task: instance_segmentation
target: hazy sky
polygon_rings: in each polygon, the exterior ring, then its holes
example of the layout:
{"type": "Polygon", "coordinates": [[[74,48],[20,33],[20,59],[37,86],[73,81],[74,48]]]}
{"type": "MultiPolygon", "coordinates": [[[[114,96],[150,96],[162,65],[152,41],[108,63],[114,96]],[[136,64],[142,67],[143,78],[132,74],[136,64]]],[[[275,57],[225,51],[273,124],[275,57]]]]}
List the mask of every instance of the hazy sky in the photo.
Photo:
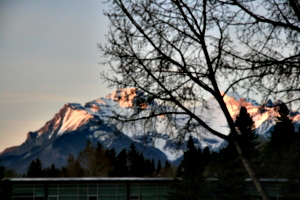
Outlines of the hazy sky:
{"type": "Polygon", "coordinates": [[[7,147],[18,145],[25,141],[28,132],[38,130],[60,110],[65,103],[72,102],[83,104],[97,98],[105,96],[112,91],[107,88],[100,78],[100,72],[104,70],[98,63],[104,61],[97,47],[97,43],[104,43],[108,22],[103,13],[104,5],[101,0],[17,0],[0,0],[0,152],[7,147]]]}

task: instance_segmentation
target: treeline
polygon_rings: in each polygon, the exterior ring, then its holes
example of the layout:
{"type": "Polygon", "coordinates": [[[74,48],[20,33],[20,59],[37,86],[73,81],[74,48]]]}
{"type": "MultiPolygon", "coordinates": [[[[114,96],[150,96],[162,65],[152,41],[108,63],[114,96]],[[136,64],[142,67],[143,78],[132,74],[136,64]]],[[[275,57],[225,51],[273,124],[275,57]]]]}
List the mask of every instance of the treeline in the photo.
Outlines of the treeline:
{"type": "MultiPolygon", "coordinates": [[[[53,164],[51,167],[42,169],[39,159],[33,160],[28,169],[26,177],[84,177],[88,176],[119,177],[149,177],[153,176],[176,177],[181,177],[180,181],[174,185],[175,189],[175,195],[172,195],[172,199],[197,199],[209,196],[214,199],[223,199],[232,200],[249,199],[250,197],[245,194],[245,179],[249,177],[242,164],[234,145],[229,140],[227,146],[218,152],[212,152],[207,148],[201,149],[195,147],[192,137],[190,137],[187,143],[187,149],[184,153],[182,161],[178,167],[173,166],[167,161],[162,165],[161,160],[156,163],[152,160],[147,159],[137,150],[133,143],[128,150],[124,149],[117,154],[114,149],[106,150],[98,143],[95,147],[89,142],[76,158],[72,155],[69,155],[67,165],[58,170],[53,164]]],[[[271,134],[269,142],[258,142],[258,137],[255,132],[253,120],[247,112],[246,108],[242,107],[239,114],[236,118],[235,124],[239,134],[236,139],[240,144],[244,153],[252,163],[260,178],[278,178],[287,179],[288,181],[282,183],[282,199],[300,199],[300,141],[299,132],[295,132],[294,126],[292,121],[288,116],[289,111],[285,104],[281,104],[278,111],[279,115],[276,119],[276,124],[271,134]]]]}
{"type": "Polygon", "coordinates": [[[176,171],[174,167],[173,168],[168,160],[163,163],[159,160],[156,163],[154,159],[148,159],[144,157],[142,153],[137,151],[136,146],[132,143],[129,149],[124,149],[117,154],[116,153],[115,149],[104,149],[100,143],[97,143],[95,148],[90,141],[87,141],[86,147],[80,152],[76,158],[71,153],[69,156],[66,165],[59,169],[53,164],[49,167],[43,169],[40,159],[33,160],[29,166],[27,172],[24,176],[27,177],[145,177],[166,176],[173,177],[176,171]]]}
{"type": "MultiPolygon", "coordinates": [[[[281,104],[278,111],[280,113],[276,119],[276,124],[271,134],[269,142],[257,142],[258,137],[255,133],[253,120],[247,112],[246,108],[242,107],[235,123],[239,133],[238,140],[245,154],[250,160],[255,167],[259,178],[275,178],[288,180],[281,183],[281,191],[273,189],[273,191],[282,193],[281,199],[286,199],[293,200],[300,199],[300,133],[295,131],[292,120],[288,116],[289,111],[285,104],[281,104]]],[[[183,178],[175,186],[175,194],[171,199],[187,199],[191,200],[204,198],[233,200],[248,199],[252,198],[245,192],[245,179],[249,177],[242,164],[234,145],[229,141],[227,146],[218,152],[210,152],[207,148],[203,150],[195,148],[192,138],[190,137],[187,146],[188,148],[178,169],[177,176],[183,178]]]]}

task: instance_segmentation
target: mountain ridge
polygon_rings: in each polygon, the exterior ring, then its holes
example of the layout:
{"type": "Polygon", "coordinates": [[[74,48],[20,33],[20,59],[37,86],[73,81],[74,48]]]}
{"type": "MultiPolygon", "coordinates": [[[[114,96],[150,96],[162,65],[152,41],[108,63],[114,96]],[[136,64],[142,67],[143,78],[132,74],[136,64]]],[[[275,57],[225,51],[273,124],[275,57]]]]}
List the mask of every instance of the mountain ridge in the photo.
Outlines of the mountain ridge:
{"type": "MultiPolygon", "coordinates": [[[[76,155],[83,149],[87,140],[89,140],[94,144],[99,141],[106,148],[115,148],[117,153],[126,148],[128,149],[131,143],[134,143],[139,151],[143,152],[145,157],[157,160],[167,160],[178,163],[185,149],[185,143],[180,144],[170,135],[163,132],[163,120],[156,124],[158,132],[143,132],[143,126],[136,126],[138,134],[129,131],[131,129],[119,130],[117,126],[108,122],[107,119],[116,113],[120,113],[125,114],[131,112],[133,108],[137,106],[142,109],[146,110],[147,106],[158,106],[155,102],[149,102],[146,96],[143,92],[134,88],[118,89],[107,96],[88,102],[83,106],[77,103],[67,103],[42,127],[36,131],[28,133],[25,142],[18,146],[7,148],[0,155],[3,165],[7,167],[16,169],[16,171],[24,173],[30,161],[39,157],[45,166],[49,166],[53,163],[59,167],[65,164],[69,153],[76,155]]],[[[251,99],[246,99],[234,93],[223,96],[232,118],[235,119],[241,106],[245,106],[255,123],[257,133],[262,141],[267,140],[275,123],[274,119],[277,115],[279,109],[278,105],[284,102],[276,102],[268,101],[260,105],[255,101],[251,99]]],[[[216,130],[223,133],[229,133],[226,121],[215,99],[211,97],[208,101],[208,107],[212,108],[208,110],[201,106],[195,108],[195,113],[200,116],[216,130]]],[[[190,134],[194,137],[195,147],[204,149],[207,145],[211,150],[217,151],[227,144],[223,140],[211,134],[204,130],[200,136],[195,133],[190,134]]],[[[291,116],[294,121],[296,130],[300,125],[300,116],[299,112],[291,112],[291,116]]],[[[182,118],[178,118],[178,124],[186,120],[183,115],[182,118]]],[[[187,141],[188,135],[184,140],[187,141]]]]}

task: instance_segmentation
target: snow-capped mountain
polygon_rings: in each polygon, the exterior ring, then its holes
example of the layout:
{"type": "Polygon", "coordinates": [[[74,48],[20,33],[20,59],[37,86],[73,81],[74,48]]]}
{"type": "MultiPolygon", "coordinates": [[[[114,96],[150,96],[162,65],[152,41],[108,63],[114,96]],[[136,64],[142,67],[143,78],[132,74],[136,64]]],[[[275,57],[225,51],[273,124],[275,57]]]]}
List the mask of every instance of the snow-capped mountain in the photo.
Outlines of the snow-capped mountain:
{"type": "MultiPolygon", "coordinates": [[[[40,157],[44,167],[49,166],[53,163],[59,167],[65,164],[68,156],[71,153],[77,155],[85,146],[87,140],[89,140],[94,144],[99,141],[105,148],[115,148],[117,153],[123,149],[128,148],[132,142],[136,145],[137,149],[142,152],[146,158],[152,158],[163,161],[167,159],[176,163],[181,157],[185,148],[185,144],[178,145],[175,139],[177,137],[169,134],[164,130],[165,124],[164,117],[156,122],[155,127],[156,132],[145,132],[144,128],[141,124],[134,127],[135,133],[131,127],[124,126],[121,130],[107,119],[116,114],[129,114],[134,111],[134,107],[139,107],[146,113],[149,106],[159,106],[154,102],[148,102],[146,97],[143,92],[133,88],[117,90],[103,98],[100,98],[82,105],[74,103],[65,104],[61,110],[49,121],[41,128],[34,132],[29,132],[24,143],[19,146],[8,148],[0,154],[1,164],[9,168],[14,168],[17,172],[24,173],[32,160],[40,157]]],[[[282,102],[274,103],[270,100],[260,106],[256,101],[249,99],[245,99],[236,94],[232,93],[224,96],[228,108],[232,117],[235,118],[239,111],[241,106],[245,106],[255,122],[257,132],[260,136],[260,140],[266,140],[275,123],[274,118],[277,114],[277,105],[282,102]]],[[[211,127],[220,132],[226,134],[229,132],[225,118],[215,99],[211,97],[208,101],[207,105],[196,107],[194,112],[202,117],[211,127]]],[[[191,133],[194,139],[195,145],[200,148],[204,148],[207,146],[212,150],[218,150],[226,144],[223,140],[202,129],[201,134],[191,133]]],[[[292,115],[296,128],[300,126],[300,114],[295,111],[292,115]]],[[[180,116],[176,118],[176,124],[184,123],[186,116],[180,116]]]]}

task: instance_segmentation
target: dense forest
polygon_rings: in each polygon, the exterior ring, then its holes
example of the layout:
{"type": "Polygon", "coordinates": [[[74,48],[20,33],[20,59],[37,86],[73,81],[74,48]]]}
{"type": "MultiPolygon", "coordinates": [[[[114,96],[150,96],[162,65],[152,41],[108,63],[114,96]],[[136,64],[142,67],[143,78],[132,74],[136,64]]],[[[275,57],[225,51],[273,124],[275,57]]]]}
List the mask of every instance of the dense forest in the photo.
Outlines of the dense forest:
{"type": "MultiPolygon", "coordinates": [[[[285,104],[280,104],[279,113],[269,141],[260,143],[256,140],[258,136],[255,134],[254,123],[244,107],[241,108],[240,113],[237,117],[235,123],[238,130],[238,142],[242,145],[244,153],[246,154],[257,171],[260,178],[269,178],[288,179],[283,184],[282,192],[283,194],[282,199],[300,199],[300,185],[299,181],[300,175],[300,141],[299,132],[296,132],[292,121],[288,115],[289,111],[285,104]]],[[[251,199],[246,194],[242,192],[245,185],[245,179],[249,177],[244,169],[233,144],[229,141],[227,146],[218,152],[211,152],[207,149],[202,150],[196,149],[191,137],[187,145],[188,149],[185,153],[182,161],[179,167],[177,176],[182,177],[183,181],[177,182],[174,199],[198,199],[204,196],[208,196],[214,194],[215,199],[228,199],[232,200],[247,199],[251,199]],[[200,158],[195,161],[195,157],[200,158]]]]}
{"type": "MultiPolygon", "coordinates": [[[[130,146],[129,150],[125,149],[116,154],[115,149],[104,149],[98,141],[96,148],[93,146],[90,141],[87,141],[86,146],[79,154],[76,159],[74,155],[70,154],[69,155],[66,165],[60,168],[58,168],[53,164],[49,167],[44,168],[39,158],[32,161],[28,167],[27,172],[23,177],[174,177],[176,174],[177,167],[171,165],[167,159],[165,162],[158,160],[144,158],[143,154],[137,150],[133,142],[130,146]]],[[[1,177],[16,177],[21,176],[12,170],[6,169],[4,167],[0,167],[1,177]]]]}
{"type": "MultiPolygon", "coordinates": [[[[179,166],[172,166],[168,160],[164,162],[152,160],[145,158],[141,152],[138,152],[133,142],[129,149],[124,149],[117,154],[114,149],[104,149],[99,142],[94,147],[90,141],[87,141],[86,146],[76,157],[70,153],[66,165],[59,169],[53,165],[44,169],[39,158],[31,162],[24,177],[167,177],[182,178],[179,182],[174,185],[176,195],[172,195],[178,199],[197,199],[202,196],[206,196],[212,193],[220,198],[231,199],[247,199],[240,191],[243,189],[244,181],[248,176],[241,163],[237,152],[233,144],[229,140],[227,146],[218,152],[211,152],[207,147],[203,149],[196,148],[191,136],[187,143],[187,147],[179,166]],[[218,180],[212,184],[212,180],[218,180]]],[[[295,131],[292,121],[288,115],[289,111],[283,103],[279,110],[274,129],[268,142],[258,142],[254,127],[254,122],[247,112],[246,108],[242,107],[239,114],[236,118],[235,124],[239,134],[238,141],[243,148],[243,150],[257,170],[260,178],[284,178],[288,179],[284,186],[284,192],[287,199],[299,199],[300,193],[300,186],[299,182],[300,174],[300,140],[299,133],[295,131]]],[[[0,167],[2,178],[3,176],[4,168],[0,167]]]]}
{"type": "Polygon", "coordinates": [[[24,176],[27,177],[142,177],[165,176],[174,176],[174,168],[172,168],[168,160],[163,163],[159,160],[155,163],[154,159],[146,159],[141,152],[138,152],[134,144],[132,143],[129,149],[124,149],[117,154],[116,155],[115,149],[104,149],[98,141],[96,147],[93,146],[90,141],[87,141],[86,146],[79,154],[76,159],[71,153],[68,158],[67,164],[60,169],[56,168],[55,165],[46,168],[42,168],[42,163],[38,158],[30,163],[27,172],[24,176]]]}

